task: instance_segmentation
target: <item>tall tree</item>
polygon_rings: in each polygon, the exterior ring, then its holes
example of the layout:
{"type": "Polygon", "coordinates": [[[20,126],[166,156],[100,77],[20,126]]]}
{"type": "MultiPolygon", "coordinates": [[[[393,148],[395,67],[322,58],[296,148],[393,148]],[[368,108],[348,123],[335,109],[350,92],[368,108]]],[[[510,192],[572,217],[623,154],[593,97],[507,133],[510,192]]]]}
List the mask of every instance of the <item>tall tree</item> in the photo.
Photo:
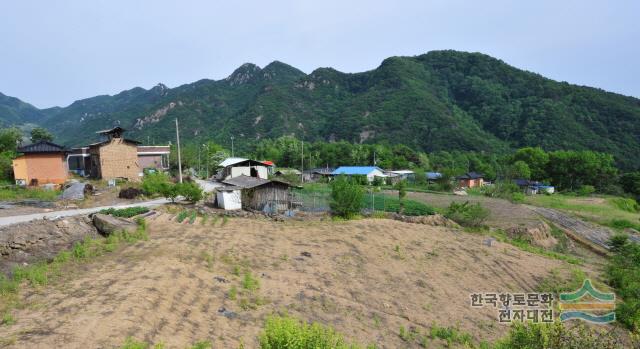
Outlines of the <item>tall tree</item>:
{"type": "Polygon", "coordinates": [[[50,142],[53,141],[54,137],[47,129],[41,127],[37,127],[31,130],[31,136],[30,138],[32,143],[36,143],[42,141],[46,141],[50,142]]]}

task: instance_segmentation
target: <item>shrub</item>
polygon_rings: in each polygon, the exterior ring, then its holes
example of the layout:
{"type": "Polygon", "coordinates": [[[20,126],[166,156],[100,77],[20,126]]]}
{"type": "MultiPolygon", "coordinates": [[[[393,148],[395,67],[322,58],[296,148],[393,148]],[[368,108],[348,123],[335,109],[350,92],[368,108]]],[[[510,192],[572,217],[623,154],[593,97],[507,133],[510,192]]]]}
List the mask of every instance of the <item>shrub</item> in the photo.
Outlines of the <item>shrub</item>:
{"type": "Polygon", "coordinates": [[[640,245],[630,242],[626,235],[616,235],[609,242],[613,254],[606,269],[606,273],[609,280],[609,284],[615,288],[618,294],[623,301],[617,305],[616,310],[617,320],[629,329],[633,331],[640,329],[640,286],[640,253],[640,245]]]}
{"type": "Polygon", "coordinates": [[[178,195],[182,195],[187,201],[194,202],[200,201],[203,197],[203,191],[197,183],[193,182],[186,182],[182,183],[176,184],[177,190],[178,195]]]}
{"type": "Polygon", "coordinates": [[[491,212],[479,203],[471,204],[468,201],[464,203],[460,203],[452,202],[445,212],[445,216],[464,226],[475,227],[481,226],[488,217],[491,212]]]}
{"type": "Polygon", "coordinates": [[[640,211],[640,206],[637,201],[631,198],[627,198],[617,197],[618,198],[614,198],[610,199],[610,203],[614,206],[624,211],[630,212],[633,213],[640,211]]]}
{"type": "Polygon", "coordinates": [[[165,173],[159,172],[147,174],[143,177],[142,188],[143,192],[147,195],[154,195],[159,194],[164,195],[165,192],[168,186],[172,185],[169,176],[165,173]]]}
{"type": "Polygon", "coordinates": [[[335,332],[331,327],[326,327],[316,323],[310,324],[303,322],[287,316],[272,316],[266,319],[264,330],[260,335],[259,340],[261,349],[304,349],[308,348],[321,349],[356,349],[361,347],[356,345],[348,344],[339,333],[335,332]]]}
{"type": "Polygon", "coordinates": [[[160,194],[167,199],[171,200],[171,202],[175,202],[175,199],[180,195],[178,186],[170,183],[171,184],[164,185],[161,190],[160,194]]]}
{"type": "Polygon", "coordinates": [[[636,230],[640,230],[640,224],[637,224],[626,219],[612,219],[609,223],[608,225],[614,228],[622,230],[622,229],[631,228],[636,230]]]}
{"type": "Polygon", "coordinates": [[[577,194],[577,195],[582,196],[588,196],[592,194],[596,191],[594,186],[588,185],[583,185],[578,189],[577,194]]]}
{"type": "Polygon", "coordinates": [[[360,213],[362,206],[364,193],[361,187],[345,176],[340,176],[331,182],[331,196],[330,207],[334,214],[349,219],[360,213]]]}
{"type": "Polygon", "coordinates": [[[512,326],[508,335],[494,346],[497,349],[513,349],[517,348],[538,349],[545,349],[549,348],[558,349],[572,349],[576,348],[589,349],[621,349],[625,347],[619,338],[611,333],[599,333],[595,330],[580,324],[570,329],[559,322],[548,324],[522,323],[516,322],[512,326]]]}

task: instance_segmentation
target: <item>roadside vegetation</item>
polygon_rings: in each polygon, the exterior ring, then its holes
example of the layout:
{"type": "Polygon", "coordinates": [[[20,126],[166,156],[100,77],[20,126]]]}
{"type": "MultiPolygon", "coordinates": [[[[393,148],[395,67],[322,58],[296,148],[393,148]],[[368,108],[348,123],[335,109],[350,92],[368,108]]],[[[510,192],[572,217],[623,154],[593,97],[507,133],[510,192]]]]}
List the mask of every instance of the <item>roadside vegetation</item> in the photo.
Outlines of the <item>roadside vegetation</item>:
{"type": "Polygon", "coordinates": [[[109,215],[116,217],[129,218],[142,214],[149,212],[149,209],[145,207],[131,207],[127,208],[119,209],[111,208],[102,210],[98,213],[109,215]]]}
{"type": "Polygon", "coordinates": [[[146,174],[142,182],[142,189],[145,194],[152,197],[155,196],[161,196],[173,201],[174,203],[178,196],[183,196],[187,202],[196,202],[201,200],[204,196],[202,189],[194,182],[173,183],[168,174],[161,172],[146,174]]]}
{"type": "Polygon", "coordinates": [[[18,187],[9,186],[0,189],[0,200],[5,201],[15,201],[26,200],[53,201],[57,200],[61,193],[61,191],[57,190],[50,190],[39,188],[26,188],[18,187]]]}
{"type": "Polygon", "coordinates": [[[610,243],[612,247],[613,256],[610,259],[606,270],[606,274],[610,284],[615,288],[618,295],[623,301],[616,306],[617,320],[630,330],[637,332],[640,330],[640,245],[631,242],[626,235],[617,235],[612,238],[610,243]]]}

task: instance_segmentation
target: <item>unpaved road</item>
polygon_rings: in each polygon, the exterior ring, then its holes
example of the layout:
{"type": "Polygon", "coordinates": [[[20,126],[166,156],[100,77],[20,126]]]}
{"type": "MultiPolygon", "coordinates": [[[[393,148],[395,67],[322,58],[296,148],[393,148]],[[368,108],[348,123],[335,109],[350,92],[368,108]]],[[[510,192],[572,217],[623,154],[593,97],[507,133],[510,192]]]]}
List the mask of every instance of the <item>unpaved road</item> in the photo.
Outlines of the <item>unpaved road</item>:
{"type": "Polygon", "coordinates": [[[3,226],[40,219],[53,219],[78,215],[84,215],[93,213],[104,209],[113,208],[144,207],[153,207],[165,204],[171,202],[165,198],[130,204],[105,206],[79,209],[64,210],[41,213],[28,214],[24,215],[0,217],[0,226],[3,226]]]}
{"type": "MultiPolygon", "coordinates": [[[[212,340],[214,348],[237,348],[241,342],[248,348],[258,348],[257,338],[267,315],[286,310],[293,317],[330,325],[353,341],[378,344],[378,348],[421,348],[417,339],[407,343],[399,338],[399,327],[414,327],[423,335],[434,322],[440,326],[457,326],[472,335],[476,344],[481,339],[492,341],[507,333],[510,327],[497,324],[497,309],[492,307],[475,309],[470,307],[469,294],[473,292],[531,292],[553,269],[566,270],[571,267],[563,262],[531,254],[499,242],[490,247],[481,243],[485,237],[444,228],[379,219],[370,219],[346,222],[314,221],[273,222],[268,220],[231,218],[227,221],[209,219],[203,225],[200,218],[193,225],[176,223],[174,214],[165,213],[148,219],[149,240],[130,245],[85,264],[69,265],[61,279],[41,288],[24,290],[20,296],[21,308],[12,310],[16,324],[0,327],[0,338],[8,342],[8,348],[118,348],[127,336],[154,343],[164,342],[167,348],[181,348],[200,340],[212,340]],[[243,290],[242,279],[247,271],[261,283],[257,291],[243,290]],[[220,308],[234,312],[236,316],[224,317],[220,308]],[[230,295],[232,288],[238,291],[236,300],[230,295]]],[[[429,348],[446,347],[442,340],[430,340],[429,348]]]]}
{"type": "MultiPolygon", "coordinates": [[[[589,223],[554,209],[532,206],[527,206],[532,210],[553,223],[559,227],[569,231],[577,236],[573,236],[571,237],[577,240],[586,240],[580,242],[593,244],[607,252],[610,248],[608,241],[614,234],[614,232],[605,227],[589,223]]],[[[640,238],[636,236],[630,236],[630,239],[640,243],[640,238]]]]}

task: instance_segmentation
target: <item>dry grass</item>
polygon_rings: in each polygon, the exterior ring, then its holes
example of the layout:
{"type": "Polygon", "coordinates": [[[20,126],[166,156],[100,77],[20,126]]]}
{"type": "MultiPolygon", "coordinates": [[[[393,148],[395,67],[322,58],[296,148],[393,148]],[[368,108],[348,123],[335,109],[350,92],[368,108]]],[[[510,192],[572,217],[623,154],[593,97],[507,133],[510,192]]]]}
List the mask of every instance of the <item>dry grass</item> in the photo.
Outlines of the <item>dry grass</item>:
{"type": "MultiPolygon", "coordinates": [[[[76,266],[62,280],[38,289],[28,289],[20,295],[21,308],[13,311],[14,325],[0,327],[1,342],[12,348],[64,348],[117,347],[129,336],[150,343],[164,342],[168,348],[179,348],[199,340],[209,340],[218,348],[236,348],[242,341],[247,348],[257,347],[257,338],[266,317],[275,312],[285,311],[297,318],[331,325],[352,341],[394,348],[408,345],[399,335],[399,328],[411,328],[423,333],[434,325],[455,327],[474,336],[473,341],[494,340],[506,333],[509,327],[497,325],[495,309],[470,309],[468,296],[471,292],[494,291],[532,291],[554,270],[569,270],[565,263],[524,252],[511,245],[498,243],[491,247],[482,245],[483,236],[427,226],[380,219],[343,222],[295,222],[277,223],[264,220],[228,219],[221,223],[210,219],[204,224],[184,225],[171,220],[174,215],[165,213],[148,222],[150,239],[97,258],[94,262],[76,266]],[[234,312],[237,316],[224,317],[221,308],[234,312]]],[[[430,345],[437,347],[444,344],[436,339],[430,345]]]]}

